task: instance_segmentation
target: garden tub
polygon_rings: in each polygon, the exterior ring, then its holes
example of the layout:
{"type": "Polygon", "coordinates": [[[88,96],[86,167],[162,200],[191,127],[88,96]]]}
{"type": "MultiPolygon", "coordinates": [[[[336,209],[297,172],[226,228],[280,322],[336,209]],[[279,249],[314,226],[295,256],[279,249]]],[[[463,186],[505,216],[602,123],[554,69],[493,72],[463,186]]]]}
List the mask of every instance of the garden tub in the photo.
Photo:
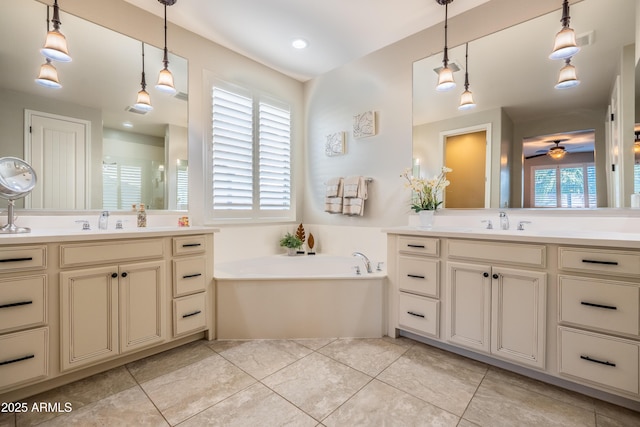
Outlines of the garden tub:
{"type": "Polygon", "coordinates": [[[302,255],[298,256],[274,255],[225,263],[215,265],[214,276],[216,280],[216,326],[218,339],[272,339],[350,337],[380,337],[384,334],[386,273],[382,271],[366,272],[362,258],[325,255],[302,255]],[[355,266],[359,267],[361,274],[356,274],[355,266]]]}

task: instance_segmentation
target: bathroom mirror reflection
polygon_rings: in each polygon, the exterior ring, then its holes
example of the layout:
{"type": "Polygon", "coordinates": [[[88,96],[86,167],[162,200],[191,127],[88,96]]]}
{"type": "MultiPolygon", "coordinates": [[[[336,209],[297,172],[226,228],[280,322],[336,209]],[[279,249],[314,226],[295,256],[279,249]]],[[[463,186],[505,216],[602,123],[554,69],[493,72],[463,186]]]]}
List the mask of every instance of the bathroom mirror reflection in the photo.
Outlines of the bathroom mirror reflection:
{"type": "MultiPolygon", "coordinates": [[[[461,70],[454,73],[457,87],[449,92],[436,92],[437,73],[433,70],[442,66],[442,52],[413,63],[413,157],[427,177],[439,170],[445,156],[443,135],[489,123],[492,129],[488,136],[490,169],[486,174],[489,201],[486,207],[535,207],[526,203],[531,182],[523,182],[533,175],[524,170],[530,139],[539,136],[549,139],[555,135],[561,137],[563,146],[574,147],[587,144],[581,131],[591,130],[593,158],[589,163],[595,174],[597,207],[625,207],[633,188],[629,183],[633,173],[632,133],[635,120],[633,89],[635,54],[635,0],[620,0],[612,3],[595,0],[584,0],[571,5],[571,25],[576,31],[582,49],[572,60],[581,82],[577,87],[562,90],[554,89],[563,61],[549,60],[554,35],[560,30],[561,2],[558,2],[558,10],[493,34],[469,42],[468,70],[470,86],[477,108],[459,112],[460,95],[464,91],[465,45],[449,48],[449,59],[461,70]],[[616,122],[609,120],[614,109],[616,122]],[[616,165],[616,172],[610,172],[612,165],[616,165]],[[580,141],[571,139],[581,134],[580,141]]],[[[576,150],[568,149],[567,162],[576,150]]],[[[455,171],[448,176],[451,181],[457,179],[455,171]]],[[[455,26],[450,24],[449,32],[455,31],[455,26]]],[[[583,154],[578,162],[585,163],[583,154]]]]}
{"type": "Polygon", "coordinates": [[[60,12],[61,32],[66,36],[72,61],[67,63],[54,62],[62,88],[56,89],[37,85],[34,80],[45,60],[40,51],[45,39],[47,24],[47,5],[35,0],[4,0],[0,17],[0,126],[3,134],[0,155],[23,158],[33,166],[39,178],[39,188],[23,201],[16,201],[16,207],[30,209],[83,210],[87,209],[130,210],[133,203],[144,203],[151,209],[186,210],[188,202],[187,183],[188,154],[187,139],[187,60],[169,53],[169,67],[174,76],[177,95],[171,96],[157,91],[154,86],[162,64],[162,49],[144,44],[144,64],[147,88],[154,110],[144,113],[131,109],[141,88],[142,45],[139,41],[64,12],[62,3],[60,12]]]}

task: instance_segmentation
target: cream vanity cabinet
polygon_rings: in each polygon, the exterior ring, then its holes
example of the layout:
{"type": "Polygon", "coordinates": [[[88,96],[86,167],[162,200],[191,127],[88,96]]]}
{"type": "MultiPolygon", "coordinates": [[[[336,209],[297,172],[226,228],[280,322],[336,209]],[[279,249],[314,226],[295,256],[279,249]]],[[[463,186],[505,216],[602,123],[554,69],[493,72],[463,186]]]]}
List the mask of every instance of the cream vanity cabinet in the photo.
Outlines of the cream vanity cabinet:
{"type": "Polygon", "coordinates": [[[207,259],[205,255],[206,242],[204,236],[185,236],[183,237],[174,237],[172,242],[173,262],[173,285],[172,289],[173,295],[172,305],[173,311],[173,336],[176,337],[204,329],[207,323],[206,285],[207,269],[207,259]]]}
{"type": "Polygon", "coordinates": [[[165,290],[166,286],[165,275],[164,245],[162,239],[141,239],[126,241],[79,243],[60,245],[61,265],[60,284],[61,336],[61,370],[73,369],[147,346],[163,342],[166,336],[165,290]],[[93,265],[89,268],[74,268],[82,265],[93,265]],[[97,267],[92,266],[97,264],[107,264],[97,267]]]}
{"type": "Polygon", "coordinates": [[[47,305],[48,297],[48,278],[45,273],[47,265],[47,249],[45,245],[35,245],[23,246],[14,246],[0,247],[0,389],[46,378],[49,373],[49,334],[47,305]]]}
{"type": "Polygon", "coordinates": [[[640,392],[639,373],[640,335],[640,252],[603,248],[590,248],[561,246],[558,251],[558,358],[558,371],[561,376],[623,395],[629,395],[637,399],[640,392]]]}
{"type": "Polygon", "coordinates": [[[546,272],[541,270],[546,266],[546,247],[539,245],[447,239],[446,286],[446,341],[526,365],[541,368],[545,367],[546,292],[547,287],[546,272]]]}

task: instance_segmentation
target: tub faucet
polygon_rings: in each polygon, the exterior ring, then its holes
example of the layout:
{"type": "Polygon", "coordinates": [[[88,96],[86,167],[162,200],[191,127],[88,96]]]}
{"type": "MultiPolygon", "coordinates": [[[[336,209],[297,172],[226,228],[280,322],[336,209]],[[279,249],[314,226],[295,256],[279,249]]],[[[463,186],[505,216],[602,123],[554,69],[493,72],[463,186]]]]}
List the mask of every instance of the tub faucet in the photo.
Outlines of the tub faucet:
{"type": "Polygon", "coordinates": [[[360,257],[363,259],[367,272],[368,273],[373,273],[370,261],[363,253],[359,252],[355,252],[351,255],[354,256],[360,257]]]}
{"type": "Polygon", "coordinates": [[[508,230],[509,228],[509,220],[507,215],[506,212],[502,211],[499,213],[500,219],[500,226],[502,230],[508,230]]]}

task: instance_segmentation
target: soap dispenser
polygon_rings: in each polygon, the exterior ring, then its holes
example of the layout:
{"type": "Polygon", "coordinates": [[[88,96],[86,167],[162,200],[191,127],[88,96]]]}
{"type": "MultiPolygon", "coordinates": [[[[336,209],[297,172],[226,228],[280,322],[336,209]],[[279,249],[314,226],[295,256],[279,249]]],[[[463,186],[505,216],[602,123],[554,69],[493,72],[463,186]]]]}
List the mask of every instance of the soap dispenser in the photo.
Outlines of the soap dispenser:
{"type": "Polygon", "coordinates": [[[100,216],[99,218],[98,225],[98,229],[101,230],[107,230],[108,228],[108,224],[109,212],[107,211],[103,211],[100,216]]]}
{"type": "Polygon", "coordinates": [[[140,227],[146,227],[147,225],[147,218],[146,214],[145,205],[141,202],[140,207],[140,208],[137,214],[137,226],[140,227]]]}

